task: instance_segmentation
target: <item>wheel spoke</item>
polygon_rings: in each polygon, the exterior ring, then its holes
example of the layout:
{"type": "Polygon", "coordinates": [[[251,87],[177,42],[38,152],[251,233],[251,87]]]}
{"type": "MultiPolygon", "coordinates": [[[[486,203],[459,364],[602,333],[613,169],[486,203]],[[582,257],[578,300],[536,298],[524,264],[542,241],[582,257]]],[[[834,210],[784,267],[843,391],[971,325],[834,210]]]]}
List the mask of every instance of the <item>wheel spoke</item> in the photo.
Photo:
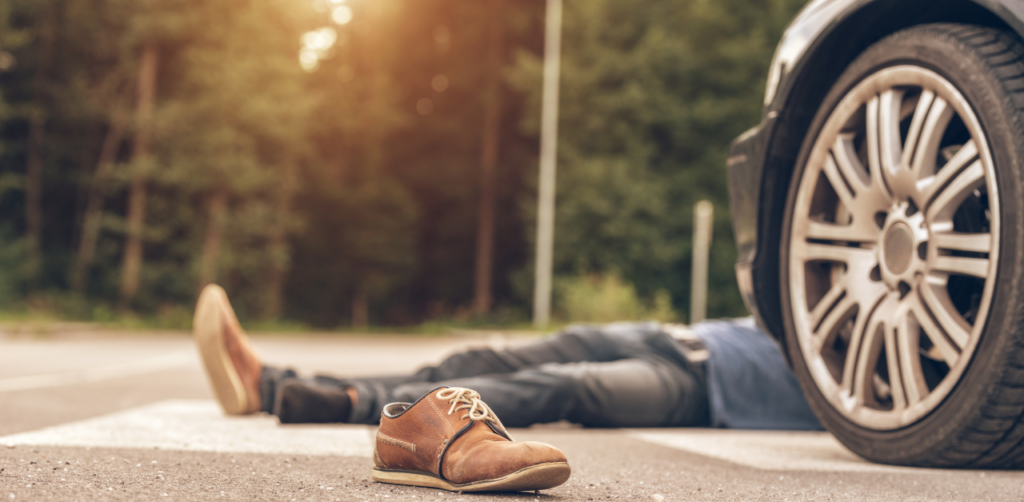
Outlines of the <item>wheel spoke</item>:
{"type": "MultiPolygon", "coordinates": [[[[937,191],[947,184],[949,180],[958,174],[973,161],[978,157],[977,147],[973,139],[965,143],[957,152],[943,167],[938,173],[934,172],[934,164],[930,164],[927,172],[922,172],[924,167],[918,166],[914,168],[918,176],[917,188],[921,195],[920,205],[927,204],[937,191]]],[[[915,163],[921,162],[915,159],[915,163]]]]}
{"type": "Polygon", "coordinates": [[[929,244],[937,248],[955,251],[959,251],[979,253],[989,253],[991,249],[991,235],[988,233],[932,233],[929,244]]]}
{"type": "Polygon", "coordinates": [[[820,325],[815,331],[815,339],[819,350],[823,347],[827,346],[832,343],[840,325],[850,318],[858,304],[853,297],[846,296],[828,312],[827,316],[822,320],[820,325]]]}
{"type": "Polygon", "coordinates": [[[984,169],[980,161],[975,161],[958,175],[944,188],[940,189],[928,207],[927,216],[930,222],[951,219],[953,214],[962,202],[977,189],[984,185],[984,169]]]}
{"type": "MultiPolygon", "coordinates": [[[[832,147],[831,152],[835,162],[834,168],[837,169],[836,173],[841,173],[858,194],[862,192],[867,191],[870,184],[870,177],[867,169],[863,166],[858,158],[854,144],[854,136],[850,134],[841,134],[837,138],[832,147]]],[[[830,175],[830,181],[835,182],[830,175]]]]}
{"type": "Polygon", "coordinates": [[[889,352],[890,359],[898,359],[898,369],[907,405],[912,405],[925,397],[929,391],[921,365],[920,354],[920,328],[909,307],[905,304],[897,313],[895,327],[895,345],[898,356],[889,352]]]}
{"type": "Polygon", "coordinates": [[[935,348],[949,367],[952,367],[960,357],[960,348],[956,346],[947,337],[944,331],[933,321],[931,316],[916,295],[910,297],[910,305],[915,320],[935,348]]]}
{"type": "Polygon", "coordinates": [[[937,256],[931,264],[931,270],[936,271],[984,278],[988,277],[989,261],[987,258],[960,257],[952,256],[937,256]]]}
{"type": "Polygon", "coordinates": [[[929,222],[943,221],[951,219],[953,214],[960,204],[976,189],[981,188],[984,184],[984,169],[980,161],[976,160],[954,176],[950,172],[951,181],[945,185],[941,179],[947,172],[945,167],[940,173],[922,196],[922,200],[928,208],[926,214],[929,222]]]}
{"type": "Polygon", "coordinates": [[[900,114],[902,102],[903,92],[891,89],[881,94],[879,98],[878,111],[878,141],[880,168],[887,177],[891,177],[899,170],[902,151],[900,132],[900,114]]]}
{"type": "Polygon", "coordinates": [[[843,388],[847,394],[853,397],[853,406],[863,406],[868,400],[868,393],[873,387],[872,377],[884,343],[884,337],[880,333],[885,327],[884,320],[891,311],[893,302],[883,300],[870,314],[861,325],[863,331],[855,331],[855,335],[851,340],[844,366],[843,381],[843,388]]]}
{"type": "Polygon", "coordinates": [[[844,276],[832,286],[809,313],[810,317],[811,325],[816,327],[820,325],[826,315],[834,310],[833,307],[837,301],[847,290],[847,284],[846,277],[845,273],[844,276]]]}
{"type": "Polygon", "coordinates": [[[884,287],[866,288],[861,287],[859,293],[859,310],[848,347],[844,367],[842,379],[842,388],[851,394],[855,375],[857,362],[862,354],[860,348],[866,339],[871,338],[865,335],[868,324],[878,317],[877,308],[887,293],[884,287]]]}
{"type": "Polygon", "coordinates": [[[875,261],[875,251],[871,249],[855,247],[850,247],[842,245],[835,245],[811,243],[794,246],[793,251],[797,257],[803,261],[822,261],[851,263],[863,261],[875,261]]]}
{"type": "Polygon", "coordinates": [[[881,182],[875,182],[857,156],[853,134],[840,134],[833,143],[821,167],[821,171],[852,218],[849,229],[858,235],[852,241],[862,241],[877,237],[878,229],[874,223],[874,213],[888,206],[890,199],[881,182]]]}
{"type": "Polygon", "coordinates": [[[907,407],[907,401],[904,391],[901,372],[902,370],[899,359],[896,339],[897,335],[895,327],[886,323],[882,329],[890,389],[893,408],[897,410],[907,407]]]}
{"type": "Polygon", "coordinates": [[[821,240],[848,242],[874,242],[878,236],[878,229],[874,226],[874,222],[866,221],[866,218],[855,218],[852,223],[848,225],[840,225],[810,220],[807,225],[807,238],[821,240]]]}
{"type": "Polygon", "coordinates": [[[960,351],[967,345],[971,328],[956,310],[945,288],[944,280],[942,285],[930,284],[927,281],[919,285],[920,296],[922,303],[938,324],[938,326],[952,341],[960,351]]]}
{"type": "Polygon", "coordinates": [[[931,105],[926,119],[923,124],[913,157],[913,162],[910,166],[917,179],[935,175],[936,161],[943,134],[950,120],[953,116],[954,110],[941,98],[935,98],[931,105]]]}
{"type": "MultiPolygon", "coordinates": [[[[822,170],[843,205],[849,210],[855,206],[854,201],[855,193],[851,191],[844,176],[840,172],[840,168],[830,155],[828,156],[822,170]]],[[[848,172],[846,178],[850,177],[848,172]]],[[[852,177],[856,177],[855,173],[852,177]]]]}
{"type": "MultiPolygon", "coordinates": [[[[928,111],[934,100],[935,94],[929,90],[924,90],[919,97],[903,148],[900,164],[905,168],[911,169],[913,160],[913,156],[924,126],[928,111]]],[[[912,169],[915,173],[918,171],[912,169]]]]}
{"type": "MultiPolygon", "coordinates": [[[[892,150],[892,138],[888,137],[889,127],[882,128],[880,123],[882,119],[888,120],[892,115],[892,111],[887,107],[882,107],[881,98],[877,96],[868,101],[866,121],[869,169],[873,184],[886,194],[890,192],[884,180],[891,176],[893,172],[890,167],[893,163],[892,150]],[[881,136],[887,134],[885,138],[881,136]]],[[[898,144],[898,127],[896,143],[898,144]]],[[[891,104],[891,94],[888,100],[891,104]]]]}

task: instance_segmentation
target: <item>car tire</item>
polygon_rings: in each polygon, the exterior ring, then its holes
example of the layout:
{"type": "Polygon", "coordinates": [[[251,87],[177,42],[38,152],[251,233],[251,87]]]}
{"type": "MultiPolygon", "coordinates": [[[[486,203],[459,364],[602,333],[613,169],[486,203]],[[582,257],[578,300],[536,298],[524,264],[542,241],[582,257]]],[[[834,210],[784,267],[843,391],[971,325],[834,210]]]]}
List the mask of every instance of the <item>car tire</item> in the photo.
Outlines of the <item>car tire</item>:
{"type": "Polygon", "coordinates": [[[868,460],[896,465],[1007,468],[1024,466],[1024,171],[1024,46],[1015,34],[991,28],[956,24],[931,24],[904,29],[874,44],[849,65],[821,104],[801,147],[788,196],[780,248],[780,281],[786,348],[807,399],[824,426],[852,451],[868,460]]]}

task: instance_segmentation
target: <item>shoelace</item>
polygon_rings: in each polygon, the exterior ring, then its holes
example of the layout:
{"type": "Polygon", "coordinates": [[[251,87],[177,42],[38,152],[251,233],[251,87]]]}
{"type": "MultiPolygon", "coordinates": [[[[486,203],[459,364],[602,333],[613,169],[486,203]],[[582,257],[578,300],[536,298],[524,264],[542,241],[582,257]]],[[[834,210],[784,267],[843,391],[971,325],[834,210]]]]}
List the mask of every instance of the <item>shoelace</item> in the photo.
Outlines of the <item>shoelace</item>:
{"type": "Polygon", "coordinates": [[[469,418],[474,421],[487,420],[494,424],[511,440],[512,438],[496,415],[480,398],[479,393],[471,389],[458,387],[448,387],[437,392],[436,397],[439,399],[448,401],[451,405],[448,414],[450,415],[454,412],[465,409],[470,410],[459,419],[469,418]]]}

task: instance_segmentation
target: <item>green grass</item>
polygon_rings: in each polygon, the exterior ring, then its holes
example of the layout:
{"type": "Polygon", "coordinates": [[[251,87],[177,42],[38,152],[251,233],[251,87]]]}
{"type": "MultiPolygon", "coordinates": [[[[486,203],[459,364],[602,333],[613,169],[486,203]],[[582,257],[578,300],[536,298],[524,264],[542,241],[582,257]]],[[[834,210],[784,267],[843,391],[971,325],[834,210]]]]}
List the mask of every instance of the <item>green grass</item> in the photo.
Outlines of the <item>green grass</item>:
{"type": "MultiPolygon", "coordinates": [[[[166,307],[153,314],[142,314],[130,311],[117,312],[105,304],[86,305],[55,301],[45,301],[25,302],[0,308],[0,326],[23,333],[46,333],[64,329],[70,324],[86,324],[98,329],[121,331],[190,331],[192,322],[192,311],[181,307],[166,307]]],[[[497,322],[490,319],[448,320],[432,320],[415,325],[401,326],[373,325],[363,328],[344,326],[329,328],[311,326],[304,323],[287,320],[256,320],[242,318],[241,322],[247,331],[254,334],[269,333],[288,335],[318,334],[359,335],[390,334],[417,336],[443,336],[466,331],[510,331],[541,334],[559,329],[562,325],[553,325],[545,329],[537,329],[531,324],[522,320],[497,322]]]]}
{"type": "MultiPolygon", "coordinates": [[[[20,332],[47,332],[58,331],[70,324],[87,324],[98,329],[132,331],[191,331],[193,312],[191,306],[167,303],[151,311],[120,310],[110,303],[97,301],[62,291],[41,293],[6,305],[0,304],[0,326],[20,332]]],[[[497,308],[490,316],[478,317],[467,314],[425,321],[419,324],[398,326],[376,325],[360,328],[342,325],[332,327],[314,326],[287,319],[255,319],[242,315],[240,320],[247,331],[254,333],[292,334],[299,335],[311,333],[349,335],[393,334],[423,336],[443,336],[461,332],[488,331],[506,331],[541,334],[556,331],[570,322],[558,317],[547,328],[539,329],[532,325],[526,312],[509,308],[497,308]]],[[[609,296],[607,280],[596,288],[591,282],[583,281],[576,289],[584,303],[601,303],[591,298],[609,296]]],[[[578,314],[578,321],[592,322],[605,320],[578,314]]],[[[626,318],[624,313],[616,311],[616,315],[626,318]]],[[[622,293],[617,288],[611,293],[622,293]]]]}

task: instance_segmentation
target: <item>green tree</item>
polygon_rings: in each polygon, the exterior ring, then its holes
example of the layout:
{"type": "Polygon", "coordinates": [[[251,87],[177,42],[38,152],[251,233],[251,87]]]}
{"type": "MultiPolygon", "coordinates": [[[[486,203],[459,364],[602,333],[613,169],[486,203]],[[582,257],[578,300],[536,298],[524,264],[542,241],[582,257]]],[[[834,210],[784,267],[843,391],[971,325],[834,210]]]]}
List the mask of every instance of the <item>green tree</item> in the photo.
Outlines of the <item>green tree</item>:
{"type": "MultiPolygon", "coordinates": [[[[617,271],[648,299],[661,288],[670,291],[675,305],[688,305],[693,204],[706,198],[716,205],[715,241],[712,252],[709,306],[710,315],[737,315],[743,312],[732,269],[735,254],[729,222],[724,164],[730,140],[758,120],[764,80],[774,43],[802,0],[745,1],[597,0],[582,2],[566,1],[562,63],[555,267],[558,276],[617,271]]],[[[539,110],[540,58],[523,51],[511,79],[530,96],[531,110],[539,110]]],[[[537,131],[537,117],[532,114],[524,124],[527,131],[537,131]]],[[[528,195],[523,206],[531,222],[534,201],[528,195]]]]}
{"type": "MultiPolygon", "coordinates": [[[[187,234],[195,246],[182,259],[190,265],[192,283],[180,286],[182,296],[214,281],[240,286],[274,284],[276,274],[288,268],[290,254],[283,237],[292,230],[295,217],[289,202],[296,187],[295,173],[298,164],[309,160],[309,113],[320,97],[307,87],[307,76],[297,64],[301,33],[316,26],[311,7],[305,12],[290,2],[275,0],[244,2],[221,0],[197,2],[192,5],[188,35],[168,70],[177,78],[165,95],[157,129],[158,156],[164,165],[153,177],[159,184],[173,189],[170,198],[188,197],[199,203],[195,220],[162,219],[154,228],[164,227],[164,236],[187,234]]],[[[278,310],[280,290],[263,286],[241,297],[242,305],[252,311],[278,310]]]]}
{"type": "MultiPolygon", "coordinates": [[[[544,0],[469,2],[462,0],[14,0],[0,3],[0,232],[0,300],[84,318],[121,301],[143,315],[163,315],[185,324],[198,286],[215,281],[228,287],[242,316],[282,317],[324,326],[411,323],[440,318],[470,319],[492,309],[494,319],[525,318],[530,300],[513,286],[530,275],[531,235],[544,0]]],[[[705,197],[718,206],[710,310],[717,315],[737,313],[723,167],[728,141],[757,120],[763,81],[772,46],[797,5],[797,0],[570,0],[566,2],[557,251],[557,271],[575,298],[624,298],[663,319],[672,305],[687,305],[692,204],[705,197]]]]}
{"type": "MultiPolygon", "coordinates": [[[[0,305],[11,301],[18,293],[17,284],[24,278],[17,272],[24,259],[23,247],[17,238],[13,222],[0,220],[0,305]]],[[[14,6],[11,2],[2,2],[0,6],[0,74],[16,71],[19,63],[13,53],[25,44],[29,39],[29,32],[24,29],[16,29],[12,22],[14,6]]],[[[4,201],[6,194],[20,191],[23,186],[24,177],[14,172],[0,172],[0,202],[4,201]]],[[[0,88],[0,123],[6,123],[16,112],[0,88]]],[[[0,138],[0,156],[7,148],[8,138],[0,138]]]]}

